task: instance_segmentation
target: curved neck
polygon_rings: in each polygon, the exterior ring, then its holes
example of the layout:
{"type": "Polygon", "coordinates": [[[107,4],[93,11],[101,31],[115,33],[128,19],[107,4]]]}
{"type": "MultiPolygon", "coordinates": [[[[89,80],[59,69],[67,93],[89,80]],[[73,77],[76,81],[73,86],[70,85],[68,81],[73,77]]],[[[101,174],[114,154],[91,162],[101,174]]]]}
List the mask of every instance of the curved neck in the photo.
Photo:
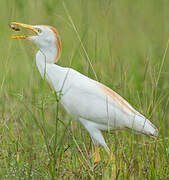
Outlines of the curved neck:
{"type": "Polygon", "coordinates": [[[39,58],[43,61],[45,61],[47,63],[55,63],[56,61],[57,55],[58,51],[57,53],[57,48],[52,46],[50,47],[46,48],[48,49],[43,48],[42,50],[41,47],[37,54],[37,55],[41,57],[37,57],[39,58]]]}
{"type": "Polygon", "coordinates": [[[48,58],[51,58],[47,55],[43,53],[45,52],[43,52],[40,50],[39,50],[36,55],[36,64],[40,73],[43,79],[45,74],[46,74],[46,70],[47,64],[51,64],[53,62],[48,58]]]}

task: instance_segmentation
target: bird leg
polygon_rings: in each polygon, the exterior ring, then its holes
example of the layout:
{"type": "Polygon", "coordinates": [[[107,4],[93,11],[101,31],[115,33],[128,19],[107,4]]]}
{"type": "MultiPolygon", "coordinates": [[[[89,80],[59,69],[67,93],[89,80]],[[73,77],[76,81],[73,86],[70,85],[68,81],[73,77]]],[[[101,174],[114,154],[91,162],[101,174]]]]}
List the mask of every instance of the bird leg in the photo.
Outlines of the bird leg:
{"type": "Polygon", "coordinates": [[[100,162],[101,160],[100,154],[99,151],[99,147],[97,145],[95,148],[95,156],[94,163],[96,164],[100,162]]]}
{"type": "Polygon", "coordinates": [[[109,159],[107,163],[107,165],[108,167],[111,163],[112,169],[112,178],[113,180],[117,178],[115,178],[116,176],[116,157],[114,153],[113,155],[113,153],[109,151],[108,153],[109,159]]]}
{"type": "Polygon", "coordinates": [[[111,155],[110,159],[111,157],[112,169],[112,175],[115,179],[116,171],[116,159],[115,155],[111,153],[110,157],[111,155]]]}

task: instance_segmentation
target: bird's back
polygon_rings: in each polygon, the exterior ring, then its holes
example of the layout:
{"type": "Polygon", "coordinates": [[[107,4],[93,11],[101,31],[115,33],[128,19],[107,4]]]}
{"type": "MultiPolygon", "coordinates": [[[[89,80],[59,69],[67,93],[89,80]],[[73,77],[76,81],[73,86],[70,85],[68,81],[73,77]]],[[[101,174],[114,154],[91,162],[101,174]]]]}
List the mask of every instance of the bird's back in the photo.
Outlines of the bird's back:
{"type": "Polygon", "coordinates": [[[101,127],[105,127],[113,129],[122,128],[127,127],[147,134],[156,135],[157,133],[156,129],[151,122],[138,112],[124,99],[112,90],[104,85],[83,75],[80,73],[70,68],[65,68],[58,66],[54,64],[49,64],[47,71],[47,78],[49,82],[56,91],[62,91],[61,103],[68,112],[77,118],[81,118],[86,119],[101,125],[101,127]]]}

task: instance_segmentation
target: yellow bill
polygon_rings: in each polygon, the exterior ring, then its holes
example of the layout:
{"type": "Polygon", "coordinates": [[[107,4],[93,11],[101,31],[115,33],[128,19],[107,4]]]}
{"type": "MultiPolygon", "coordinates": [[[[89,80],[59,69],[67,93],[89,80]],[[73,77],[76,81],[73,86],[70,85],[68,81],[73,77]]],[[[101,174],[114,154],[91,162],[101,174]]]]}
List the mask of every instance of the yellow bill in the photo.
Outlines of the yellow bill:
{"type": "MultiPolygon", "coordinates": [[[[16,27],[20,27],[31,30],[32,31],[37,34],[38,34],[38,32],[36,28],[34,26],[21,23],[16,22],[12,22],[10,25],[11,28],[16,31],[20,31],[20,29],[16,27]]],[[[25,35],[23,36],[12,36],[11,39],[26,39],[32,35],[25,35]]]]}

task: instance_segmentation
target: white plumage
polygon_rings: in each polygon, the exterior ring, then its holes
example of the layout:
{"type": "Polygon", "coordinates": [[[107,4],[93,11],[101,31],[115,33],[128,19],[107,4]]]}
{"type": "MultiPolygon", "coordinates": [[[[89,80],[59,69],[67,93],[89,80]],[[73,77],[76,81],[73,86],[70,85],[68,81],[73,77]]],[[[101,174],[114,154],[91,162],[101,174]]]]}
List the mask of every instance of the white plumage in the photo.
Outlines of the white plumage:
{"type": "Polygon", "coordinates": [[[66,110],[69,113],[75,118],[73,119],[79,120],[88,131],[95,145],[100,144],[108,151],[108,148],[102,135],[101,130],[129,128],[142,133],[152,136],[157,136],[158,132],[155,126],[147,119],[141,114],[133,108],[131,106],[129,103],[111,89],[100,83],[87,77],[80,73],[70,68],[61,67],[53,63],[57,61],[60,55],[60,41],[57,32],[53,27],[41,25],[42,26],[32,26],[19,23],[11,23],[16,25],[30,29],[37,34],[33,36],[23,36],[11,37],[14,39],[29,39],[38,46],[40,50],[38,52],[36,56],[36,61],[37,67],[43,79],[46,74],[46,79],[52,87],[56,92],[61,92],[61,98],[60,102],[66,110]]]}

